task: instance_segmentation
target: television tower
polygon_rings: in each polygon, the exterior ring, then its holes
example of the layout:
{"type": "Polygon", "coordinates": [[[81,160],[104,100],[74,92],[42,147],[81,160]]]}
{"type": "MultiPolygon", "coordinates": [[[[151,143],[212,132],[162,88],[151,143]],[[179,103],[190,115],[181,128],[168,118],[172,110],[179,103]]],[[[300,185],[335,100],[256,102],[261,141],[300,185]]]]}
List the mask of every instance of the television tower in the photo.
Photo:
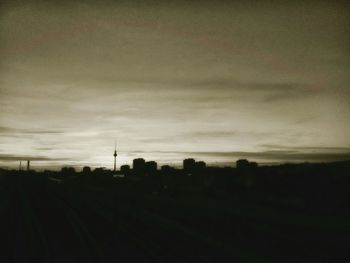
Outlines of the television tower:
{"type": "Polygon", "coordinates": [[[114,157],[114,172],[116,172],[116,159],[117,155],[116,146],[116,142],[115,144],[115,150],[113,155],[114,157]]]}

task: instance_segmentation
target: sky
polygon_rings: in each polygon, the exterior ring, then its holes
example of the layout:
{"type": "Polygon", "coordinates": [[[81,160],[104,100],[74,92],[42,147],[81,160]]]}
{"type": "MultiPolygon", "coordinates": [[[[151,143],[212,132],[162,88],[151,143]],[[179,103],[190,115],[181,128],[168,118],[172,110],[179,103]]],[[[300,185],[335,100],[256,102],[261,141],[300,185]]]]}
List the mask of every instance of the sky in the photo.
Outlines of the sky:
{"type": "Polygon", "coordinates": [[[131,164],[133,159],[139,157],[165,164],[179,165],[184,158],[192,157],[214,165],[233,165],[238,158],[247,158],[261,163],[284,162],[350,160],[349,120],[350,110],[350,5],[344,1],[238,1],[138,1],[76,1],[71,2],[25,1],[3,1],[0,10],[0,167],[17,167],[19,160],[31,159],[33,167],[90,166],[112,168],[114,145],[116,140],[118,154],[117,165],[131,164]]]}

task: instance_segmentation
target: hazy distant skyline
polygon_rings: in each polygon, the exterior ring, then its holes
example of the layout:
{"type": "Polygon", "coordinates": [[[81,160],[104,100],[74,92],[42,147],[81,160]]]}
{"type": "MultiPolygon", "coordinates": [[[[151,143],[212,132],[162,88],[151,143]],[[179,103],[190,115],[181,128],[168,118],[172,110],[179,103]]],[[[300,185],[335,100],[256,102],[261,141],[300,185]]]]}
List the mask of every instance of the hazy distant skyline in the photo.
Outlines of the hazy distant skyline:
{"type": "Polygon", "coordinates": [[[131,163],[134,158],[141,157],[161,163],[179,163],[185,158],[192,157],[212,163],[232,163],[239,158],[247,158],[260,162],[329,161],[350,159],[349,119],[350,113],[350,38],[349,4],[345,1],[291,1],[262,3],[257,1],[249,1],[241,4],[230,1],[146,1],[112,3],[108,1],[90,1],[78,3],[60,2],[49,4],[44,1],[10,1],[0,7],[0,166],[17,165],[19,159],[30,159],[39,166],[85,165],[113,167],[114,140],[116,140],[118,153],[117,164],[131,163]]]}

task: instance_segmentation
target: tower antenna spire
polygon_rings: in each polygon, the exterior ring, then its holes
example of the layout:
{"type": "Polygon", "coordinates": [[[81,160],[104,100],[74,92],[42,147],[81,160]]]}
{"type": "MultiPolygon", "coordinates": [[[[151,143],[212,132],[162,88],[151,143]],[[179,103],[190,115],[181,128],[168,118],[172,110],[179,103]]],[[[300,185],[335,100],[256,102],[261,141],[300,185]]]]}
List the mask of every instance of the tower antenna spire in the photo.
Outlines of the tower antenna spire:
{"type": "Polygon", "coordinates": [[[115,142],[115,150],[113,155],[114,157],[114,172],[116,172],[116,159],[117,155],[116,144],[116,140],[115,142]]]}

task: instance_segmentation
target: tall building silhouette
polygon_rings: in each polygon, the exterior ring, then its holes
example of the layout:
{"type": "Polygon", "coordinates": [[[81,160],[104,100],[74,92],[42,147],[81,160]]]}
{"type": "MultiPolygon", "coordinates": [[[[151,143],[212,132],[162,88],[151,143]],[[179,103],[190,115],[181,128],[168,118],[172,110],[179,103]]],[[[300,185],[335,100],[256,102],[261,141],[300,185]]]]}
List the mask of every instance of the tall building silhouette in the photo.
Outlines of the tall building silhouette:
{"type": "Polygon", "coordinates": [[[27,171],[31,170],[30,169],[30,160],[27,160],[27,171]]]}
{"type": "Polygon", "coordinates": [[[183,169],[187,172],[193,172],[193,171],[195,167],[195,163],[196,163],[194,159],[191,158],[183,160],[183,169]]]}
{"type": "Polygon", "coordinates": [[[115,144],[115,150],[113,155],[114,157],[114,173],[116,170],[116,159],[117,155],[116,146],[116,142],[115,144]]]}
{"type": "Polygon", "coordinates": [[[138,174],[138,175],[146,173],[145,172],[145,160],[142,158],[138,158],[133,160],[133,167],[134,173],[138,174]]]}

